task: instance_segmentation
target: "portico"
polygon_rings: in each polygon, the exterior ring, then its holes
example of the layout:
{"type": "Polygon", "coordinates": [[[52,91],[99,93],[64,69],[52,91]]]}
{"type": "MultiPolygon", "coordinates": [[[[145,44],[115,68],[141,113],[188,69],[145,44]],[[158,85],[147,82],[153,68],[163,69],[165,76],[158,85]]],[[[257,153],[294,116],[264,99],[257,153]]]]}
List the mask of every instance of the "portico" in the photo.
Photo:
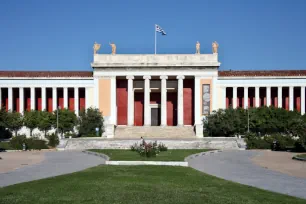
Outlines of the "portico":
{"type": "MultiPolygon", "coordinates": [[[[111,126],[180,126],[194,126],[198,125],[202,126],[202,119],[205,113],[201,111],[201,102],[194,99],[201,99],[201,87],[204,83],[211,89],[215,87],[213,78],[217,77],[219,64],[217,52],[216,54],[178,55],[111,55],[95,54],[92,66],[94,69],[94,77],[98,84],[96,92],[100,94],[96,99],[100,109],[104,113],[107,123],[111,126]],[[113,92],[107,93],[106,86],[109,90],[116,89],[115,97],[113,92]],[[115,109],[116,114],[112,115],[111,109],[115,109]],[[110,83],[112,78],[117,83],[110,83]],[[105,103],[106,99],[110,103],[105,103]]],[[[212,105],[211,103],[213,92],[209,90],[207,109],[212,111],[212,105]]]]}

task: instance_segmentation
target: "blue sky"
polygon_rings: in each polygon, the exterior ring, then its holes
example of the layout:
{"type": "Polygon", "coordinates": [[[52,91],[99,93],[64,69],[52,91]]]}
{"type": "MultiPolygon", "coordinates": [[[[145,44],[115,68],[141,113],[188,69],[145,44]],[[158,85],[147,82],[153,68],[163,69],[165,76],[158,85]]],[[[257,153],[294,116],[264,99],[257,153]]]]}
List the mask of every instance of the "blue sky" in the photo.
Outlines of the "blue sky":
{"type": "Polygon", "coordinates": [[[259,69],[263,70],[280,69],[306,69],[306,0],[290,0],[216,0],[212,1],[202,0],[181,1],[177,0],[156,0],[152,1],[138,0],[92,0],[88,1],[82,0],[0,0],[0,70],[91,70],[90,64],[93,53],[92,48],[94,41],[101,43],[100,53],[110,53],[112,48],[107,44],[111,41],[117,45],[117,54],[154,53],[154,23],[158,24],[167,32],[167,36],[158,35],[158,53],[194,53],[196,40],[201,42],[201,53],[211,53],[211,43],[216,40],[219,44],[219,59],[221,63],[221,70],[252,70],[259,69]]]}

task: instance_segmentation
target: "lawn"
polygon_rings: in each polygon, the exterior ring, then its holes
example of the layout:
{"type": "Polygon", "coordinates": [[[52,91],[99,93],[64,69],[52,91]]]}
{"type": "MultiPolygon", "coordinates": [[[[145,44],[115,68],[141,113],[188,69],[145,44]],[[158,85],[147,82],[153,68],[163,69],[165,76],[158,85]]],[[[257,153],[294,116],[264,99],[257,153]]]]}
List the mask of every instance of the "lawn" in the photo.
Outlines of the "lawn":
{"type": "Polygon", "coordinates": [[[108,155],[110,158],[110,160],[117,161],[184,161],[184,159],[188,156],[192,154],[201,153],[199,152],[211,151],[208,149],[177,149],[160,152],[156,157],[152,157],[148,158],[140,156],[136,151],[127,150],[109,149],[92,149],[88,151],[91,151],[101,153],[108,155]]]}
{"type": "Polygon", "coordinates": [[[231,203],[242,204],[286,204],[290,203],[299,204],[306,203],[305,200],[270,192],[220,179],[200,172],[190,168],[182,167],[152,166],[105,166],[103,165],[75,173],[51,178],[19,184],[2,188],[0,188],[0,204],[32,204],[36,203],[43,204],[47,203],[60,204],[74,203],[99,204],[103,203],[110,204],[120,203],[135,204],[153,203],[164,204],[185,204],[190,203],[197,204],[227,204],[231,203]]]}
{"type": "Polygon", "coordinates": [[[305,158],[306,160],[306,154],[300,154],[295,157],[305,158]]]}

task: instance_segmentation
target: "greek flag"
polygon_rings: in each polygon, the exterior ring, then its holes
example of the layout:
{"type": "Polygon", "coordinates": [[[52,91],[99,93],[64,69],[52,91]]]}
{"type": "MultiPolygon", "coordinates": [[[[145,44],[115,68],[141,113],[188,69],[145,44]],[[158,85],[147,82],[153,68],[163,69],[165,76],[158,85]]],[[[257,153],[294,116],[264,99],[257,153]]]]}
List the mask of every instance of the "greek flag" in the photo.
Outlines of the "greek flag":
{"type": "Polygon", "coordinates": [[[155,27],[155,31],[161,33],[163,34],[161,35],[166,35],[166,33],[160,26],[156,24],[155,27]]]}

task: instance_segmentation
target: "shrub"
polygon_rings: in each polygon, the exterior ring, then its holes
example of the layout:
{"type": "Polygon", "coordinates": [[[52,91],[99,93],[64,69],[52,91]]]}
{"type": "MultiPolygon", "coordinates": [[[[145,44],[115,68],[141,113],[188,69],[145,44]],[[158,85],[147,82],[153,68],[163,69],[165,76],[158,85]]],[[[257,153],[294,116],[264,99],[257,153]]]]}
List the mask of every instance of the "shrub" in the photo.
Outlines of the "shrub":
{"type": "Polygon", "coordinates": [[[10,141],[10,145],[13,149],[22,150],[23,148],[23,144],[27,145],[26,146],[26,149],[30,150],[33,149],[37,149],[39,150],[44,149],[48,149],[48,147],[45,140],[42,140],[34,138],[26,138],[26,136],[24,135],[19,135],[15,137],[13,137],[10,141]]]}
{"type": "Polygon", "coordinates": [[[253,133],[249,133],[251,134],[247,134],[245,138],[245,142],[246,142],[247,149],[269,149],[271,148],[271,144],[264,139],[263,137],[259,137],[255,134],[253,133]]]}
{"type": "Polygon", "coordinates": [[[26,148],[31,150],[32,148],[33,150],[36,149],[34,150],[48,149],[48,147],[45,140],[35,139],[37,138],[27,138],[25,142],[26,144],[26,148]]]}
{"type": "Polygon", "coordinates": [[[18,135],[14,137],[10,140],[10,145],[13,149],[22,150],[23,148],[23,143],[26,143],[26,136],[24,135],[18,135]]]}
{"type": "Polygon", "coordinates": [[[141,156],[148,157],[156,157],[156,154],[157,156],[159,152],[163,151],[167,151],[167,149],[166,145],[162,144],[163,143],[158,144],[157,141],[153,142],[147,143],[143,140],[140,144],[136,143],[130,146],[131,151],[135,151],[139,153],[141,156]]]}
{"type": "Polygon", "coordinates": [[[59,139],[57,135],[54,133],[51,134],[47,136],[48,140],[48,145],[52,147],[56,147],[59,143],[59,139]]]}
{"type": "Polygon", "coordinates": [[[10,144],[9,142],[0,142],[0,152],[7,150],[13,150],[13,149],[10,144]]]}
{"type": "Polygon", "coordinates": [[[5,120],[5,124],[7,128],[11,131],[15,133],[15,136],[17,136],[17,132],[22,128],[23,124],[23,119],[22,115],[18,112],[9,112],[11,111],[7,112],[5,120]]]}
{"type": "Polygon", "coordinates": [[[162,143],[159,143],[158,147],[159,151],[167,151],[168,149],[166,145],[162,143]]]}

